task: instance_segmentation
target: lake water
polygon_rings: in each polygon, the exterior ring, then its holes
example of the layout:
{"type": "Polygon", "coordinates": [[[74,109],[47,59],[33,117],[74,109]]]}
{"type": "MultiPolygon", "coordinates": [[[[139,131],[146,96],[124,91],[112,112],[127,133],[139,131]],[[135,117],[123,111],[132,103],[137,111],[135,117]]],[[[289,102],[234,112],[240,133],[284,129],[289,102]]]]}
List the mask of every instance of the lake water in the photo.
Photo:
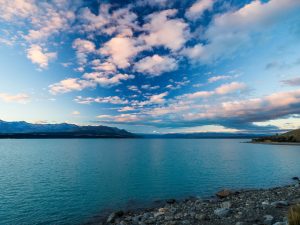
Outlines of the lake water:
{"type": "Polygon", "coordinates": [[[290,182],[291,177],[300,175],[300,146],[265,145],[241,143],[246,140],[186,139],[84,139],[60,140],[40,140],[0,140],[0,224],[81,224],[87,222],[92,218],[107,209],[116,209],[136,205],[146,204],[158,199],[181,198],[192,196],[210,196],[221,188],[246,188],[267,187],[286,184],[290,182]]]}

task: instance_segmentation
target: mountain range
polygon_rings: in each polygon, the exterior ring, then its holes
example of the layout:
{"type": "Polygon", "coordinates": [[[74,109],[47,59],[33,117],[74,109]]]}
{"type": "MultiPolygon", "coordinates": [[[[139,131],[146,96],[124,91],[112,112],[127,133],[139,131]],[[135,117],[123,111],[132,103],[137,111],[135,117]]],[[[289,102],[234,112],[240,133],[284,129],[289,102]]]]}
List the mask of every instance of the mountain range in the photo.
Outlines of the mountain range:
{"type": "Polygon", "coordinates": [[[216,132],[188,133],[179,133],[157,134],[135,134],[119,128],[99,125],[100,126],[81,126],[73,124],[66,123],[54,124],[44,124],[30,123],[23,121],[9,122],[0,120],[0,138],[183,138],[187,139],[216,138],[239,138],[260,140],[264,140],[268,138],[273,138],[290,139],[290,135],[294,137],[295,141],[300,141],[300,130],[292,131],[285,134],[280,135],[276,136],[268,136],[264,134],[232,133],[216,132]]]}
{"type": "Polygon", "coordinates": [[[37,124],[29,123],[24,121],[12,122],[7,122],[0,119],[0,138],[99,138],[103,137],[108,138],[126,138],[135,137],[136,135],[129,132],[125,130],[113,127],[103,126],[80,126],[73,124],[64,123],[58,124],[37,124]]]}

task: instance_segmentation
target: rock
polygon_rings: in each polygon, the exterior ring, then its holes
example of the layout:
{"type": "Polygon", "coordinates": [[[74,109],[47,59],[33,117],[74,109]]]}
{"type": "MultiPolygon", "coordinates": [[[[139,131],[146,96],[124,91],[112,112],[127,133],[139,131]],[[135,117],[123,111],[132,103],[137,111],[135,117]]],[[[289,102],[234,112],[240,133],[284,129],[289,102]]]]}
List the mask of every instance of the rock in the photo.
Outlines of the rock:
{"type": "Polygon", "coordinates": [[[168,209],[166,208],[160,208],[157,210],[161,213],[164,213],[168,211],[168,209]]]}
{"type": "Polygon", "coordinates": [[[176,202],[176,200],[174,199],[170,199],[166,200],[166,203],[171,204],[177,203],[176,202]]]}
{"type": "Polygon", "coordinates": [[[183,215],[182,213],[179,213],[175,214],[174,218],[176,219],[180,219],[184,216],[183,215]]]}
{"type": "Polygon", "coordinates": [[[243,222],[238,222],[234,225],[245,225],[247,223],[243,222]]]}
{"type": "Polygon", "coordinates": [[[230,190],[226,189],[223,190],[216,193],[216,196],[220,198],[225,198],[232,194],[232,192],[230,190]]]}
{"type": "Polygon", "coordinates": [[[124,212],[122,211],[119,211],[111,213],[107,220],[107,223],[112,223],[118,218],[123,216],[124,214],[124,212]]]}
{"type": "Polygon", "coordinates": [[[277,222],[272,225],[288,225],[288,222],[277,222]]]}
{"type": "Polygon", "coordinates": [[[295,198],[297,199],[293,199],[290,203],[292,204],[290,205],[295,205],[300,204],[300,198],[295,198]]]}
{"type": "Polygon", "coordinates": [[[272,225],[272,223],[274,219],[274,217],[270,215],[265,215],[264,218],[264,224],[267,225],[272,225]]]}
{"type": "Polygon", "coordinates": [[[198,221],[207,220],[207,216],[204,214],[196,214],[195,217],[195,219],[200,220],[198,221]]]}
{"type": "Polygon", "coordinates": [[[224,208],[229,209],[231,206],[231,202],[229,201],[225,201],[227,202],[222,202],[220,205],[221,208],[224,208]]]}
{"type": "Polygon", "coordinates": [[[263,201],[262,204],[264,206],[266,206],[270,204],[268,201],[263,201]]]}
{"type": "Polygon", "coordinates": [[[219,217],[225,217],[230,213],[230,209],[224,208],[219,208],[215,210],[214,209],[214,214],[218,216],[219,217]]]}
{"type": "Polygon", "coordinates": [[[158,213],[154,213],[154,216],[155,218],[161,216],[165,214],[162,212],[156,212],[158,213]]]}
{"type": "Polygon", "coordinates": [[[299,177],[294,177],[291,179],[298,181],[300,180],[299,177]]]}
{"type": "Polygon", "coordinates": [[[287,206],[289,206],[289,203],[286,201],[274,201],[276,202],[272,202],[271,205],[277,208],[281,208],[287,206]]]}

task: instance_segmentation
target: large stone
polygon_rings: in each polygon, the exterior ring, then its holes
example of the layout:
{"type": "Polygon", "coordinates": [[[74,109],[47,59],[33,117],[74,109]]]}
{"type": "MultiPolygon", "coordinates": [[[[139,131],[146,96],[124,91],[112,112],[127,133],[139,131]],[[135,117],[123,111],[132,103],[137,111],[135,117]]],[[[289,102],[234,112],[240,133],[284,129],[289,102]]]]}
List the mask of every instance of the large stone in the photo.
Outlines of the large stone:
{"type": "Polygon", "coordinates": [[[276,202],[272,202],[271,205],[277,208],[281,208],[287,206],[289,206],[289,203],[286,201],[274,201],[276,202]]]}
{"type": "Polygon", "coordinates": [[[196,214],[195,217],[195,219],[200,220],[198,221],[207,220],[208,217],[204,214],[196,214]]]}
{"type": "Polygon", "coordinates": [[[288,222],[277,222],[272,225],[288,225],[288,222]]]}
{"type": "Polygon", "coordinates": [[[231,195],[232,193],[230,190],[226,189],[223,190],[216,193],[216,196],[220,198],[225,198],[231,195]]]}
{"type": "Polygon", "coordinates": [[[119,211],[111,213],[107,220],[107,223],[112,223],[118,218],[123,216],[124,214],[124,212],[122,211],[119,211]]]}
{"type": "Polygon", "coordinates": [[[274,219],[274,217],[270,215],[265,215],[264,218],[264,224],[267,225],[272,225],[272,223],[274,219]]]}
{"type": "Polygon", "coordinates": [[[226,202],[222,202],[220,205],[221,208],[224,208],[229,209],[231,206],[231,202],[229,201],[224,201],[226,202]]]}
{"type": "Polygon", "coordinates": [[[157,210],[161,213],[165,213],[169,210],[166,208],[160,208],[157,210]]]}
{"type": "Polygon", "coordinates": [[[214,214],[218,216],[219,217],[225,217],[229,215],[230,211],[230,209],[224,208],[219,208],[215,210],[214,209],[214,214]]]}

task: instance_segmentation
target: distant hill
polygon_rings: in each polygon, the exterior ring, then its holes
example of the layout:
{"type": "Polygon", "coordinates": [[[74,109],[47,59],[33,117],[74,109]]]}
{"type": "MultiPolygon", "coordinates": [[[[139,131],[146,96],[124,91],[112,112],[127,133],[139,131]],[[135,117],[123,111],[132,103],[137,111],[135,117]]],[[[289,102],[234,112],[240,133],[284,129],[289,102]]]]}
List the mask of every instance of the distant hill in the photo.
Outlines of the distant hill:
{"type": "Polygon", "coordinates": [[[239,133],[235,133],[217,132],[200,132],[196,133],[178,133],[158,134],[140,134],[145,138],[173,138],[192,139],[206,139],[204,138],[211,139],[223,139],[221,138],[227,139],[231,139],[229,138],[236,139],[248,139],[261,137],[267,135],[261,134],[255,134],[239,133]]]}
{"type": "Polygon", "coordinates": [[[15,122],[8,122],[0,120],[0,138],[123,138],[136,137],[136,135],[129,132],[125,130],[113,127],[103,126],[80,126],[73,124],[64,123],[58,124],[34,124],[23,121],[15,122]]]}
{"type": "Polygon", "coordinates": [[[300,143],[300,129],[298,129],[296,130],[290,131],[286,133],[278,135],[269,136],[267,137],[257,138],[253,139],[253,142],[283,142],[296,143],[300,143]]]}

